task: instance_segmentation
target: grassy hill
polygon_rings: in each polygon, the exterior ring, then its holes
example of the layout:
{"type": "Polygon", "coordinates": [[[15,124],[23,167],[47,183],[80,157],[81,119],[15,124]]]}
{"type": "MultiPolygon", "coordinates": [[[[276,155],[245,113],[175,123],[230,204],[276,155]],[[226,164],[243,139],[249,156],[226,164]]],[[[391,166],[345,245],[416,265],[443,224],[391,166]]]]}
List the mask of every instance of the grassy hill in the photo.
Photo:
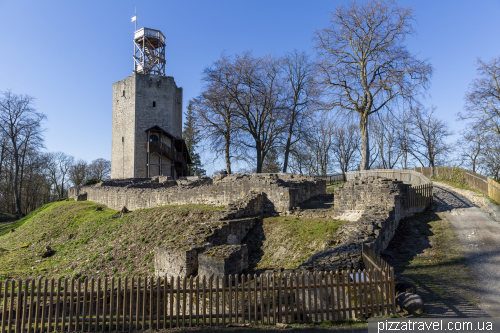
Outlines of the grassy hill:
{"type": "Polygon", "coordinates": [[[224,210],[224,207],[214,207],[198,205],[172,206],[165,206],[149,209],[137,210],[118,218],[119,212],[89,201],[81,202],[63,201],[46,205],[15,223],[17,227],[16,231],[6,233],[0,237],[0,278],[29,278],[42,276],[53,277],[66,277],[128,275],[143,276],[152,274],[153,266],[153,249],[160,241],[171,238],[182,231],[191,223],[211,218],[217,211],[224,210]],[[56,251],[55,255],[45,259],[40,256],[47,245],[56,251]]]}
{"type": "MultiPolygon", "coordinates": [[[[48,204],[41,207],[27,216],[4,227],[3,234],[0,234],[0,280],[8,278],[26,278],[45,277],[54,278],[122,276],[150,276],[153,272],[153,249],[163,241],[183,232],[188,225],[209,219],[225,208],[200,205],[173,205],[133,211],[120,217],[119,212],[90,201],[76,202],[71,200],[48,204]],[[48,245],[56,252],[53,256],[46,258],[40,257],[48,245]]],[[[343,222],[324,219],[301,219],[293,217],[271,217],[266,219],[248,235],[254,239],[251,248],[251,267],[255,269],[278,268],[295,268],[311,255],[324,248],[326,242],[343,222]]]]}

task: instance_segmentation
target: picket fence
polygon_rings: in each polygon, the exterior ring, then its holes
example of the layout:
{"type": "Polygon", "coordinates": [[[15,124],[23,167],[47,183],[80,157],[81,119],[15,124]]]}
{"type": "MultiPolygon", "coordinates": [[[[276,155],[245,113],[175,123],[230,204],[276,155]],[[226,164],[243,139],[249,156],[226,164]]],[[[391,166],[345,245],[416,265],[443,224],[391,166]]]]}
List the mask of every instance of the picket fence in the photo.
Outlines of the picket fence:
{"type": "Polygon", "coordinates": [[[433,202],[433,187],[432,183],[428,184],[413,186],[408,187],[407,192],[407,208],[419,207],[424,206],[430,206],[433,202]]]}
{"type": "Polygon", "coordinates": [[[345,319],[395,313],[394,270],[366,247],[361,255],[367,269],[355,271],[327,272],[307,274],[269,274],[255,275],[182,279],[178,277],[164,278],[138,278],[70,279],[49,279],[5,281],[0,289],[0,333],[14,333],[82,331],[128,331],[201,325],[212,326],[225,326],[229,324],[272,324],[345,319]]]}

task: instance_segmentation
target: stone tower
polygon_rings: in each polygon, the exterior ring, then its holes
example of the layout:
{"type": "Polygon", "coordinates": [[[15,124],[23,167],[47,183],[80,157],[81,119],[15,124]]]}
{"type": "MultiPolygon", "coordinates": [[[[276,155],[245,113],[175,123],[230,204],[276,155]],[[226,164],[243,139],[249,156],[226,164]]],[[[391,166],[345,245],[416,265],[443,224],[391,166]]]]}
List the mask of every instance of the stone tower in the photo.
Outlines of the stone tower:
{"type": "Polygon", "coordinates": [[[182,138],[182,88],[177,87],[173,77],[165,76],[165,38],[161,31],[147,28],[143,28],[134,32],[134,69],[132,75],[113,84],[112,137],[111,179],[126,178],[141,178],[159,175],[169,176],[176,178],[187,175],[187,165],[190,161],[185,144],[182,138]]]}

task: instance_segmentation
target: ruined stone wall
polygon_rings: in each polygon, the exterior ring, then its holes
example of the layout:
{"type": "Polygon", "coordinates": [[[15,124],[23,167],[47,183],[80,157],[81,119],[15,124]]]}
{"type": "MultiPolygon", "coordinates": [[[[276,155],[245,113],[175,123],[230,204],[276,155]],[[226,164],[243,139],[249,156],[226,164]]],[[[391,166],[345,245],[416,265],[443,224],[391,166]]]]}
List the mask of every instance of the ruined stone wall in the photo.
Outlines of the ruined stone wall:
{"type": "Polygon", "coordinates": [[[248,232],[261,217],[252,217],[247,218],[230,220],[218,220],[208,221],[192,226],[183,234],[178,236],[162,245],[155,248],[155,276],[188,276],[198,273],[198,258],[200,254],[214,247],[224,245],[239,245],[248,232]]]}
{"type": "Polygon", "coordinates": [[[198,276],[225,276],[239,274],[244,270],[248,268],[248,251],[247,247],[244,243],[243,245],[225,245],[212,248],[200,254],[198,258],[199,267],[198,272],[198,276]]]}
{"type": "Polygon", "coordinates": [[[334,201],[335,211],[335,218],[339,219],[350,220],[351,222],[341,226],[329,241],[326,248],[313,256],[299,268],[303,270],[330,271],[345,269],[358,269],[360,264],[361,243],[365,243],[377,253],[384,251],[393,237],[399,224],[400,220],[415,213],[425,211],[425,206],[407,209],[407,190],[410,185],[387,178],[367,177],[368,178],[348,180],[343,186],[336,189],[334,201]]]}
{"type": "Polygon", "coordinates": [[[69,196],[75,198],[81,194],[87,193],[87,200],[107,205],[109,208],[119,210],[124,206],[131,210],[149,208],[165,205],[178,204],[204,204],[216,206],[228,205],[242,199],[251,192],[264,193],[265,197],[262,202],[264,212],[287,212],[312,196],[326,193],[326,182],[312,177],[281,174],[245,174],[241,175],[218,176],[211,178],[205,178],[194,181],[183,180],[179,181],[168,180],[161,183],[147,178],[125,180],[121,182],[117,180],[108,181],[92,186],[74,187],[69,189],[69,196]]]}

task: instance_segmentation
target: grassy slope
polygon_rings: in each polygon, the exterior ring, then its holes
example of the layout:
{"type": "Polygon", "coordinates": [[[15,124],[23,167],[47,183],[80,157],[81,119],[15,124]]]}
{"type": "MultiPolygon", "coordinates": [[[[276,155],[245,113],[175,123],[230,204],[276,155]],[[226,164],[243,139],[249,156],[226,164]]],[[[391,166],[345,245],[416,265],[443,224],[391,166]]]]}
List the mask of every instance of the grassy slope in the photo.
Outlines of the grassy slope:
{"type": "Polygon", "coordinates": [[[153,254],[152,250],[162,240],[170,238],[184,230],[187,225],[209,218],[216,212],[225,209],[198,205],[175,206],[165,206],[149,209],[138,210],[127,214],[120,218],[115,217],[118,212],[89,201],[83,202],[63,201],[44,206],[17,222],[18,226],[15,232],[6,234],[0,237],[0,278],[23,278],[43,276],[52,277],[104,276],[151,275],[153,254]],[[57,252],[54,256],[44,259],[40,256],[48,244],[57,252]],[[101,211],[94,210],[98,207],[104,207],[101,211]]]}
{"type": "MultiPolygon", "coordinates": [[[[198,205],[168,206],[139,210],[117,217],[118,212],[92,202],[62,201],[46,205],[8,226],[5,233],[0,236],[0,280],[6,278],[60,277],[99,276],[138,276],[151,275],[153,268],[153,250],[160,242],[171,238],[185,230],[188,225],[207,219],[225,208],[198,205]],[[43,259],[41,255],[48,244],[57,252],[54,256],[43,259]],[[102,207],[101,211],[96,211],[96,207],[102,207]],[[16,228],[15,232],[10,232],[10,228],[16,228]]],[[[306,260],[311,255],[324,248],[327,241],[343,222],[321,218],[313,219],[304,219],[292,217],[269,217],[253,231],[258,240],[253,247],[258,261],[255,268],[295,268],[306,260]]]]}
{"type": "Polygon", "coordinates": [[[257,226],[252,233],[261,231],[264,237],[261,241],[255,243],[260,247],[261,251],[257,251],[249,245],[250,255],[250,261],[255,260],[259,260],[253,268],[260,269],[280,268],[291,269],[296,268],[313,254],[325,248],[327,239],[330,239],[338,228],[346,222],[322,218],[275,217],[270,217],[263,220],[262,226],[257,226]],[[256,251],[261,253],[255,256],[256,251]]]}

